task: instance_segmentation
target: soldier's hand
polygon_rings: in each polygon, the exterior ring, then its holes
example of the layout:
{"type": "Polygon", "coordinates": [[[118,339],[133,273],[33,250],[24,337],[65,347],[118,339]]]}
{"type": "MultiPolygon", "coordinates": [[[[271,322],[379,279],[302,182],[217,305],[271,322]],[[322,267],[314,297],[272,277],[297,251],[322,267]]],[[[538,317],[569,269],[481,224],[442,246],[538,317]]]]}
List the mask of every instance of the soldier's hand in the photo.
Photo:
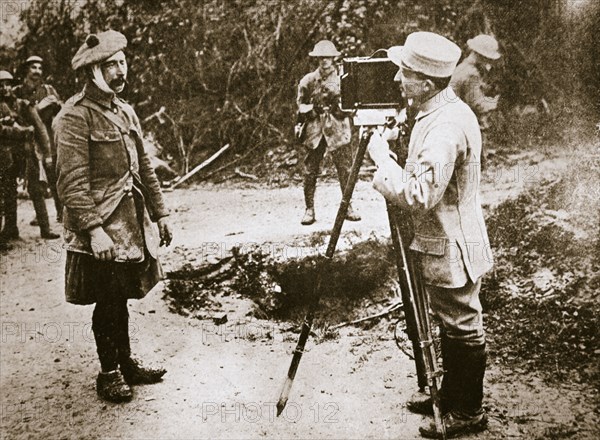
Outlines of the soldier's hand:
{"type": "Polygon", "coordinates": [[[44,164],[49,167],[52,167],[53,163],[53,160],[51,156],[48,156],[44,158],[44,164]]]}
{"type": "Polygon", "coordinates": [[[160,246],[169,246],[172,240],[172,232],[170,224],[167,217],[161,217],[157,222],[157,224],[161,241],[160,242],[160,246]]]}
{"type": "Polygon", "coordinates": [[[93,255],[97,259],[101,261],[110,261],[116,259],[116,252],[113,241],[106,233],[102,227],[96,227],[90,231],[90,243],[93,255]]]}
{"type": "Polygon", "coordinates": [[[23,134],[23,138],[26,140],[33,140],[35,133],[35,128],[32,126],[21,126],[16,123],[15,122],[15,127],[20,129],[20,130],[23,134]]]}

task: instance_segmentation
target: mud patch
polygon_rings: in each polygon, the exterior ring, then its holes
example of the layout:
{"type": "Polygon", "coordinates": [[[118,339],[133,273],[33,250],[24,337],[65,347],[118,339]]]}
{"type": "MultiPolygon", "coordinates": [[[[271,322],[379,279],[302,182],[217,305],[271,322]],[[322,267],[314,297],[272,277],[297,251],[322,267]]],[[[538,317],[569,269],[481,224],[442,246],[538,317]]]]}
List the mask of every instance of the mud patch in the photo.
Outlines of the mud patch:
{"type": "MultiPolygon", "coordinates": [[[[326,327],[361,317],[371,312],[375,313],[393,301],[395,294],[393,256],[390,244],[373,238],[354,244],[351,248],[337,253],[331,261],[326,262],[321,252],[323,235],[317,234],[308,238],[308,243],[318,252],[301,258],[279,258],[257,246],[232,249],[232,255],[214,264],[195,266],[189,263],[177,270],[168,274],[169,281],[164,291],[172,311],[186,315],[193,315],[201,319],[206,317],[206,311],[210,315],[219,310],[221,298],[225,296],[237,296],[251,299],[254,304],[251,314],[258,318],[300,323],[313,296],[317,274],[321,264],[327,264],[322,276],[320,312],[316,315],[316,327],[326,327]]],[[[371,326],[379,320],[364,323],[363,327],[371,326]]]]}
{"type": "Polygon", "coordinates": [[[176,271],[167,273],[168,281],[165,286],[164,293],[170,311],[175,313],[200,319],[212,318],[216,313],[220,313],[222,304],[217,297],[230,294],[229,290],[223,288],[228,284],[231,275],[229,263],[230,257],[213,264],[196,267],[190,263],[186,263],[176,271]]]}

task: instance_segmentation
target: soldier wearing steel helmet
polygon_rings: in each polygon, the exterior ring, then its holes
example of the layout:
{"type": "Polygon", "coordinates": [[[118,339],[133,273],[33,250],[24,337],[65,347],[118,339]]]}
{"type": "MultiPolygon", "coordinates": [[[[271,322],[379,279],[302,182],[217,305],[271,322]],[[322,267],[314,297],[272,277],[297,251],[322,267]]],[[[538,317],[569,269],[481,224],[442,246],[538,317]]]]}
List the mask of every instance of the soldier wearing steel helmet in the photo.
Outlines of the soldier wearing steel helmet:
{"type": "MultiPolygon", "coordinates": [[[[25,62],[22,67],[24,76],[22,84],[17,85],[14,89],[14,93],[18,98],[25,99],[32,103],[36,108],[41,118],[45,125],[50,137],[51,154],[52,162],[44,165],[47,178],[47,183],[53,197],[57,215],[57,221],[62,221],[62,207],[56,189],[56,174],[55,170],[56,158],[56,148],[53,141],[52,122],[62,105],[61,99],[55,88],[44,81],[43,59],[36,55],[31,55],[25,62]]],[[[43,185],[35,193],[44,193],[44,185],[38,181],[29,182],[30,185],[43,185]]]]}
{"type": "Polygon", "coordinates": [[[493,67],[501,57],[499,50],[499,45],[495,38],[489,35],[482,34],[468,40],[467,45],[470,49],[470,53],[457,67],[452,77],[450,85],[461,99],[468,104],[480,119],[484,115],[497,107],[498,97],[487,96],[487,90],[489,87],[485,79],[486,75],[493,67]]]}
{"type": "MultiPolygon", "coordinates": [[[[6,224],[6,217],[7,209],[14,212],[13,216],[16,222],[16,187],[17,183],[16,178],[17,172],[15,168],[15,157],[19,154],[18,150],[22,148],[23,142],[33,140],[34,128],[31,126],[22,126],[17,123],[15,115],[5,101],[10,95],[13,81],[13,77],[10,72],[3,70],[0,73],[0,109],[2,116],[0,120],[0,228],[6,224]]],[[[0,251],[11,249],[7,236],[0,234],[0,251]]]]}
{"type": "Polygon", "coordinates": [[[76,304],[96,304],[91,321],[101,368],[96,381],[97,394],[103,399],[115,402],[129,401],[132,397],[131,385],[159,382],[167,370],[144,366],[131,355],[127,299],[144,297],[163,275],[158,257],[158,246],[169,245],[172,237],[160,186],[143,145],[140,122],[133,108],[117,96],[125,88],[128,68],[124,52],[128,41],[120,32],[110,31],[89,35],[72,60],[72,67],[86,75],[87,81],[83,90],[65,103],[53,123],[57,148],[58,192],[63,203],[66,250],[65,288],[67,301],[76,304]],[[154,223],[158,225],[159,241],[154,223]]]}
{"type": "MultiPolygon", "coordinates": [[[[457,67],[452,77],[450,85],[459,97],[468,104],[477,116],[481,127],[484,147],[486,146],[486,134],[490,126],[490,115],[498,106],[499,95],[491,96],[492,85],[488,81],[491,71],[501,57],[497,40],[491,35],[481,34],[467,41],[467,45],[470,50],[469,54],[457,67]]],[[[480,158],[482,167],[486,165],[485,147],[480,158]]]]}
{"type": "MultiPolygon", "coordinates": [[[[40,179],[39,172],[39,164],[51,160],[49,135],[35,107],[28,101],[15,97],[12,88],[13,78],[9,72],[3,71],[2,76],[2,85],[0,99],[0,117],[3,127],[3,133],[4,155],[9,155],[11,159],[2,165],[5,169],[3,180],[4,219],[0,239],[6,241],[19,239],[19,232],[17,218],[17,179],[26,174],[29,181],[40,179]]],[[[55,239],[60,236],[52,232],[50,228],[45,202],[43,195],[35,192],[36,186],[27,186],[33,202],[41,233],[41,237],[45,239],[55,239]]]]}
{"type": "MultiPolygon", "coordinates": [[[[304,162],[305,166],[304,193],[306,209],[305,214],[301,221],[302,225],[309,225],[316,222],[314,204],[314,199],[320,166],[325,154],[330,154],[336,167],[340,184],[343,191],[350,172],[351,164],[351,122],[349,116],[340,109],[340,77],[334,61],[340,54],[332,42],[327,40],[321,40],[315,46],[308,56],[317,58],[319,64],[317,69],[302,78],[298,87],[297,102],[300,118],[305,124],[300,140],[307,150],[307,155],[304,162]]],[[[346,218],[351,221],[360,221],[360,216],[349,206],[346,218]]]]}

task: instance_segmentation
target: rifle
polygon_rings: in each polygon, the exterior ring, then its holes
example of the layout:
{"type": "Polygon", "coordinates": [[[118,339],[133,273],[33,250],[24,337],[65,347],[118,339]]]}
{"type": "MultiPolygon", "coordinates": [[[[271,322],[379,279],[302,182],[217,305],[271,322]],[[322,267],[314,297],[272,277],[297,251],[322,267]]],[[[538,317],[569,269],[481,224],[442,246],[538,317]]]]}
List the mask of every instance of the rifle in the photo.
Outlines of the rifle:
{"type": "MultiPolygon", "coordinates": [[[[399,220],[408,218],[407,213],[401,213],[398,209],[387,202],[387,209],[393,245],[395,252],[400,285],[407,326],[407,333],[412,343],[416,366],[419,389],[429,387],[434,409],[434,419],[439,436],[446,440],[446,432],[440,408],[439,381],[442,373],[438,368],[429,315],[429,299],[422,279],[418,261],[414,259],[408,249],[409,242],[406,238],[410,230],[399,220]]],[[[349,178],[345,188],[330,237],[324,259],[318,265],[313,293],[307,314],[303,322],[301,331],[277,405],[277,416],[281,414],[287,403],[293,382],[313,324],[314,316],[320,302],[322,274],[326,272],[335,250],[364,157],[372,132],[365,129],[360,138],[359,147],[354,158],[349,178]]],[[[386,125],[381,119],[389,116],[378,110],[374,112],[365,110],[364,123],[355,115],[355,124],[364,127],[386,125]]]]}

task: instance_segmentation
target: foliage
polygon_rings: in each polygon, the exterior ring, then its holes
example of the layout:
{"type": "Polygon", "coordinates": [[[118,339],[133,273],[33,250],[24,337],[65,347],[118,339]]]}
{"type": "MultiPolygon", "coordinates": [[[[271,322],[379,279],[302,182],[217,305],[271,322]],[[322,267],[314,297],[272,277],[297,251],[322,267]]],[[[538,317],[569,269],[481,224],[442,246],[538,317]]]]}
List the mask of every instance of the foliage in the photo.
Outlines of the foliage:
{"type": "MultiPolygon", "coordinates": [[[[431,2],[416,0],[296,0],[290,1],[258,0],[163,0],[101,0],[73,1],[34,0],[22,16],[27,30],[17,49],[18,60],[36,52],[46,58],[46,69],[60,93],[66,97],[80,89],[69,62],[87,33],[113,28],[124,32],[129,42],[130,85],[126,98],[135,105],[143,120],[164,107],[167,118],[150,118],[145,126],[170,153],[179,158],[183,169],[188,160],[196,164],[226,143],[232,143],[236,158],[232,166],[245,162],[260,163],[266,150],[291,145],[296,87],[298,79],[315,67],[306,55],[317,40],[324,38],[332,39],[344,55],[367,55],[378,49],[401,43],[411,31],[433,30],[452,38],[465,49],[467,39],[480,32],[496,33],[506,54],[497,82],[503,97],[501,104],[506,111],[516,104],[539,103],[542,96],[555,109],[565,108],[564,103],[577,94],[592,91],[597,70],[586,54],[598,48],[590,39],[571,39],[565,30],[574,23],[564,22],[564,13],[549,0],[518,2],[483,0],[438,0],[431,2]],[[578,90],[572,77],[562,77],[561,72],[572,70],[574,65],[590,83],[586,90],[578,90]],[[179,157],[179,143],[184,146],[184,157],[179,157]]],[[[598,24],[589,17],[573,32],[580,36],[598,29],[598,24]]],[[[510,131],[512,119],[507,117],[505,132],[510,131]]]]}

